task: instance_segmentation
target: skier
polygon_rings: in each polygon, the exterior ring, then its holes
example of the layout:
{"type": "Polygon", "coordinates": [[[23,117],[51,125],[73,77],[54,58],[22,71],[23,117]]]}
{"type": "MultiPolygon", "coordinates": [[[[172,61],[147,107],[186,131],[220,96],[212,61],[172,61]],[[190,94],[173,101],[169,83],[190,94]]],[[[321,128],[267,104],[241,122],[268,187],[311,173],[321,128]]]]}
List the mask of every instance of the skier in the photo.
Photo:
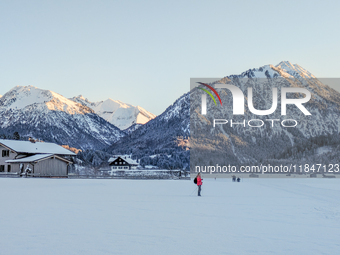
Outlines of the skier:
{"type": "Polygon", "coordinates": [[[202,179],[200,173],[198,173],[196,177],[197,179],[198,192],[198,196],[201,196],[200,192],[201,194],[202,179]]]}

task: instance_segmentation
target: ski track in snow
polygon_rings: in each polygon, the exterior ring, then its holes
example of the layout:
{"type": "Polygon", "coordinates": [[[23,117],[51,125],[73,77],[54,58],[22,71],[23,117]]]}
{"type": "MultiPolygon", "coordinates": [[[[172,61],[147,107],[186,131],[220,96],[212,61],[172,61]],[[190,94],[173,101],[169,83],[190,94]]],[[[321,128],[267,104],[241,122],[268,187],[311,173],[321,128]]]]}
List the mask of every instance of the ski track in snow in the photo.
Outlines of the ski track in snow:
{"type": "Polygon", "coordinates": [[[4,215],[0,220],[1,237],[0,242],[0,254],[162,254],[322,254],[336,254],[340,251],[339,238],[340,224],[339,179],[244,179],[239,183],[233,183],[228,179],[205,179],[202,188],[202,197],[196,197],[197,188],[192,181],[154,180],[87,180],[65,179],[22,179],[0,178],[0,184],[2,195],[1,203],[4,215]]]}

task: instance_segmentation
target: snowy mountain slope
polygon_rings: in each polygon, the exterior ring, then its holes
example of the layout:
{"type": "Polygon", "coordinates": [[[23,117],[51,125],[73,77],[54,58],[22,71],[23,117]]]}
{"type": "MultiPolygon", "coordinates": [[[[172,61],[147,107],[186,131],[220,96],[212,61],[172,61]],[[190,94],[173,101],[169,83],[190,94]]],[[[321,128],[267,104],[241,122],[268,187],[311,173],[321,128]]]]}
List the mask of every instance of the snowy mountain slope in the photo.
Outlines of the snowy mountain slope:
{"type": "MultiPolygon", "coordinates": [[[[128,153],[141,160],[141,164],[170,168],[175,166],[179,167],[185,167],[185,162],[189,162],[189,154],[186,154],[188,147],[192,152],[197,148],[202,158],[212,151],[231,164],[262,162],[269,159],[284,158],[295,149],[302,151],[307,144],[312,149],[319,144],[309,140],[324,135],[337,134],[340,129],[340,93],[323,84],[310,73],[298,65],[285,61],[275,65],[268,65],[246,71],[239,75],[231,75],[212,83],[212,87],[217,83],[232,83],[241,89],[246,97],[245,102],[245,116],[232,116],[232,107],[225,107],[215,106],[214,102],[208,99],[208,115],[201,115],[201,90],[194,89],[180,98],[162,114],[112,145],[106,151],[113,154],[122,153],[128,153]],[[247,105],[247,87],[253,87],[253,100],[255,109],[270,109],[272,101],[272,87],[300,87],[307,88],[312,94],[312,99],[304,106],[311,112],[312,116],[305,116],[294,106],[288,106],[286,116],[281,117],[280,94],[280,88],[278,92],[279,96],[277,109],[273,114],[266,116],[258,116],[249,112],[247,105]],[[227,125],[212,127],[213,118],[233,120],[239,122],[252,119],[260,119],[264,121],[264,126],[260,128],[237,126],[231,127],[227,125]],[[297,119],[298,125],[294,128],[285,128],[277,121],[272,129],[270,122],[264,119],[277,119],[281,120],[290,118],[297,119]],[[166,159],[165,155],[174,155],[166,159]],[[192,113],[190,121],[189,111],[192,113]]],[[[232,102],[231,94],[222,89],[216,89],[224,103],[232,102]]],[[[212,156],[211,161],[215,161],[212,156]]]]}
{"type": "Polygon", "coordinates": [[[4,95],[1,101],[0,105],[2,110],[22,110],[26,108],[33,108],[39,110],[46,111],[50,110],[63,111],[69,114],[81,114],[93,112],[90,109],[82,106],[52,91],[39,89],[33,86],[16,86],[4,95]]]}
{"type": "Polygon", "coordinates": [[[308,71],[303,68],[297,64],[293,64],[288,61],[282,61],[275,66],[270,64],[257,68],[250,69],[244,72],[239,75],[234,75],[226,76],[222,81],[226,79],[247,78],[259,79],[263,78],[267,79],[280,77],[289,78],[295,78],[312,79],[316,79],[316,77],[308,71]]]}
{"type": "Polygon", "coordinates": [[[186,93],[178,99],[161,114],[122,139],[104,150],[112,155],[117,154],[132,154],[134,159],[135,158],[141,159],[140,163],[143,165],[156,165],[162,168],[168,168],[186,169],[189,165],[189,154],[187,141],[190,133],[189,128],[189,93],[186,93]]]}
{"type": "Polygon", "coordinates": [[[142,126],[144,124],[136,124],[136,123],[132,125],[128,128],[124,130],[123,130],[126,134],[130,134],[142,126]]]}
{"type": "Polygon", "coordinates": [[[32,136],[46,141],[55,142],[59,144],[64,144],[81,149],[96,149],[101,148],[116,141],[125,135],[123,132],[94,113],[92,109],[68,99],[52,91],[40,89],[32,86],[16,86],[4,95],[0,100],[0,127],[3,134],[10,134],[16,131],[23,137],[28,136],[32,136]]]}
{"type": "Polygon", "coordinates": [[[150,120],[156,117],[155,115],[147,111],[139,106],[135,106],[128,104],[126,104],[118,100],[106,99],[108,100],[97,102],[91,102],[80,95],[81,96],[73,97],[71,100],[82,104],[90,108],[97,114],[112,124],[116,126],[122,130],[126,129],[134,124],[144,124],[150,120]]]}
{"type": "MultiPolygon", "coordinates": [[[[243,164],[259,162],[280,156],[281,159],[285,155],[281,153],[293,147],[299,148],[308,143],[309,139],[319,136],[337,134],[340,130],[340,93],[323,84],[310,73],[299,65],[284,61],[275,66],[268,65],[255,69],[248,70],[240,75],[231,75],[210,84],[213,86],[217,83],[226,83],[235,85],[240,88],[245,96],[245,115],[233,115],[231,104],[225,107],[217,106],[211,100],[207,100],[207,115],[201,115],[201,99],[202,91],[194,88],[191,92],[191,141],[192,148],[191,153],[191,164],[197,164],[199,159],[208,155],[209,149],[211,153],[210,160],[220,164],[224,163],[243,164]],[[294,105],[287,105],[287,115],[281,117],[280,94],[281,87],[300,87],[311,91],[312,99],[304,105],[312,115],[306,116],[294,105]],[[253,87],[253,100],[255,109],[263,110],[270,109],[272,102],[272,87],[278,87],[278,106],[276,111],[269,115],[261,116],[253,114],[248,110],[248,87],[253,87]],[[285,119],[293,119],[297,121],[297,126],[289,128],[283,127],[279,122],[285,119]],[[263,127],[251,127],[247,124],[250,119],[263,120],[263,127]],[[215,129],[212,125],[214,119],[225,119],[229,121],[229,125],[217,125],[215,129]],[[230,126],[230,119],[241,124],[244,120],[246,125],[238,125],[230,126]],[[275,125],[265,119],[275,119],[275,125]],[[214,153],[216,159],[212,158],[214,153]]],[[[216,89],[220,96],[223,103],[227,104],[233,100],[228,90],[222,89],[216,89]]],[[[258,121],[251,124],[256,125],[262,122],[258,121]]],[[[301,97],[293,93],[293,97],[301,97]]]]}
{"type": "Polygon", "coordinates": [[[277,71],[278,72],[283,76],[284,76],[283,73],[286,73],[294,77],[298,77],[299,76],[305,78],[316,78],[316,77],[306,70],[297,64],[293,64],[288,61],[283,61],[276,65],[275,67],[271,66],[272,69],[277,71]],[[279,71],[282,70],[282,72],[279,71]]]}

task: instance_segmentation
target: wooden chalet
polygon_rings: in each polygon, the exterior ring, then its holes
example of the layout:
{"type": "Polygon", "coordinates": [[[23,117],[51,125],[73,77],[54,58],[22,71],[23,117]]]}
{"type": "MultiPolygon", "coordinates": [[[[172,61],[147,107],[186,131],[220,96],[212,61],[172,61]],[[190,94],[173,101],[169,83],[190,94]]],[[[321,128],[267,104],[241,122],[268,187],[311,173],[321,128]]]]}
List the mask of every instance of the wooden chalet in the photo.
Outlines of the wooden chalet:
{"type": "Polygon", "coordinates": [[[121,171],[128,170],[132,170],[136,169],[139,164],[138,165],[137,161],[132,159],[128,156],[120,155],[119,155],[111,157],[108,161],[112,171],[119,170],[117,171],[123,170],[121,171]]]}
{"type": "Polygon", "coordinates": [[[54,143],[38,142],[33,140],[29,141],[7,140],[0,139],[0,148],[1,152],[0,163],[0,174],[5,173],[16,173],[22,175],[27,175],[37,177],[67,177],[68,175],[69,165],[72,164],[71,157],[76,155],[76,154],[54,143]]]}

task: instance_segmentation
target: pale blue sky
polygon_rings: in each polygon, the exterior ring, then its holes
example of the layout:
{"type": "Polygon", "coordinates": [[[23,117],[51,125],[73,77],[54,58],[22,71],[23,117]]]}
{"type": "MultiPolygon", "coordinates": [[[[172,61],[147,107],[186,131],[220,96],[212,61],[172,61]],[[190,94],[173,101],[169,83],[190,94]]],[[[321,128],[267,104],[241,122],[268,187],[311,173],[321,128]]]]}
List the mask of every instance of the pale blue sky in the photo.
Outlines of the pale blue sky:
{"type": "Polygon", "coordinates": [[[339,77],[340,63],[340,5],[339,1],[264,1],[128,1],[61,1],[31,1],[1,0],[0,5],[0,95],[17,85],[32,85],[45,89],[49,89],[68,97],[72,97],[81,94],[93,102],[109,98],[140,106],[156,114],[160,114],[181,95],[189,90],[190,77],[222,77],[232,74],[238,74],[248,69],[287,60],[300,65],[319,77],[339,77]]]}

